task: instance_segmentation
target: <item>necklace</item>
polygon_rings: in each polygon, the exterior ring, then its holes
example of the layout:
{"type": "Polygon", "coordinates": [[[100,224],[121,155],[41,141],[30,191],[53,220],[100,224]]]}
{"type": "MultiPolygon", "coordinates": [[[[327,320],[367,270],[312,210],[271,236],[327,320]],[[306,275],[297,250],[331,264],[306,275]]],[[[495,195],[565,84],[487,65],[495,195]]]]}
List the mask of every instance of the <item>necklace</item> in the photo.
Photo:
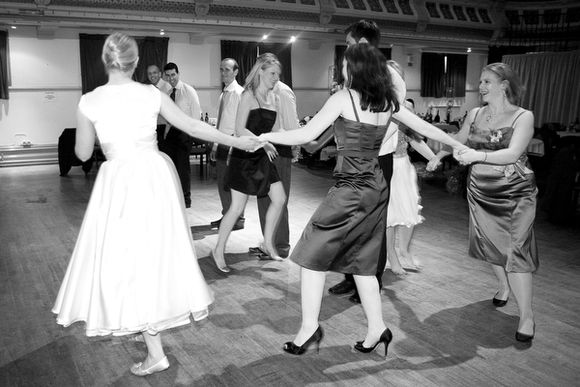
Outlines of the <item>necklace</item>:
{"type": "Polygon", "coordinates": [[[497,113],[493,113],[489,107],[487,107],[487,111],[485,117],[487,123],[488,121],[488,123],[494,120],[497,115],[497,113]]]}

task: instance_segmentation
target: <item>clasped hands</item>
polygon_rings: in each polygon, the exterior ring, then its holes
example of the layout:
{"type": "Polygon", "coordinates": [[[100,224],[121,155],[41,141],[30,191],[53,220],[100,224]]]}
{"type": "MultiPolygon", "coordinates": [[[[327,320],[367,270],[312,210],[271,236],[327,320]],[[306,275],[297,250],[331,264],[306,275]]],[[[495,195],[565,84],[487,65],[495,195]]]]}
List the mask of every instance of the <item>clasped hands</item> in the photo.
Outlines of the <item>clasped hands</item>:
{"type": "Polygon", "coordinates": [[[261,136],[260,137],[244,136],[239,137],[240,142],[240,148],[245,150],[248,152],[254,152],[263,147],[268,156],[270,161],[272,161],[279,155],[274,145],[270,143],[261,136]]]}
{"type": "Polygon", "coordinates": [[[464,145],[459,147],[455,147],[453,151],[453,157],[462,165],[468,165],[477,162],[482,161],[480,154],[482,153],[475,150],[464,145]]]}
{"type": "MultiPolygon", "coordinates": [[[[480,152],[477,151],[464,145],[454,147],[453,153],[453,157],[462,165],[468,165],[475,162],[482,161],[480,152]]],[[[425,169],[430,172],[435,171],[441,165],[441,161],[442,155],[438,155],[430,159],[425,169]]]]}

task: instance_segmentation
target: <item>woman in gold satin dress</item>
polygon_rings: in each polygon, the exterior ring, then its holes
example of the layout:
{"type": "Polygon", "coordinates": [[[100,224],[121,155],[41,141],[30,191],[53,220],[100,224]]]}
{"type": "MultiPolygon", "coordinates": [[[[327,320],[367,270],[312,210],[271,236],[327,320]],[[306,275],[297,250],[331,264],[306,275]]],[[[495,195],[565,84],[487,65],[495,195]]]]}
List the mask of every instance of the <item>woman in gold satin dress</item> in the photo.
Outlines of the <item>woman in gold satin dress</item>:
{"type": "Polygon", "coordinates": [[[463,164],[471,164],[467,186],[470,215],[469,238],[469,255],[489,262],[498,280],[498,289],[492,301],[495,306],[502,307],[507,303],[511,290],[517,302],[520,318],[515,338],[519,341],[531,342],[535,332],[534,314],[532,308],[532,273],[536,271],[539,265],[536,243],[533,227],[535,218],[537,195],[535,176],[529,165],[526,150],[534,132],[534,115],[517,104],[524,90],[518,77],[510,67],[503,63],[494,63],[484,67],[480,79],[479,91],[484,106],[471,111],[456,138],[472,149],[455,153],[455,157],[463,164]]]}

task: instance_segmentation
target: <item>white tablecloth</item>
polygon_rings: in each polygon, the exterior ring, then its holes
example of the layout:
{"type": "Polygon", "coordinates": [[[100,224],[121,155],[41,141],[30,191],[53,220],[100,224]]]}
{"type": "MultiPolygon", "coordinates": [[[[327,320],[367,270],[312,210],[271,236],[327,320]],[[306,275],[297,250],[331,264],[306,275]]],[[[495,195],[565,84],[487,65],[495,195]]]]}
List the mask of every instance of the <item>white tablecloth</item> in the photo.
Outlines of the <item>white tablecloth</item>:
{"type": "Polygon", "coordinates": [[[541,157],[544,156],[545,150],[544,146],[544,142],[541,140],[536,138],[532,138],[527,148],[527,151],[528,155],[537,156],[541,157]]]}
{"type": "Polygon", "coordinates": [[[561,131],[557,131],[559,132],[555,132],[561,137],[567,137],[569,136],[576,137],[580,136],[580,132],[575,132],[561,131]]]}

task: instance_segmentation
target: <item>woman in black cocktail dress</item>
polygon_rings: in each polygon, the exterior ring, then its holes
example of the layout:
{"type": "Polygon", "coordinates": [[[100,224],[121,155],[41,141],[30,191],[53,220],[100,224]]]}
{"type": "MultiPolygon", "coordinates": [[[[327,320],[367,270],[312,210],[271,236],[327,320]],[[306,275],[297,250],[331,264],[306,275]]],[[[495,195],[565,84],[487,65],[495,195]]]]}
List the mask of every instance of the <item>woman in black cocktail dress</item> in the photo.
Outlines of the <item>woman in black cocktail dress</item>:
{"type": "MultiPolygon", "coordinates": [[[[242,214],[246,205],[249,195],[262,196],[268,195],[271,201],[266,214],[266,222],[264,230],[264,242],[260,247],[270,259],[281,260],[276,251],[273,240],[275,232],[285,201],[286,195],[281,181],[273,161],[278,156],[274,145],[266,143],[263,148],[251,153],[234,149],[230,157],[226,179],[226,184],[232,192],[232,202],[220,224],[217,243],[212,254],[218,268],[225,273],[230,271],[225,261],[225,245],[236,221],[242,214]]],[[[267,53],[260,56],[247,77],[236,117],[236,135],[256,136],[271,132],[273,128],[279,126],[279,101],[277,97],[272,91],[279,79],[281,69],[279,61],[274,55],[267,53]]]]}

